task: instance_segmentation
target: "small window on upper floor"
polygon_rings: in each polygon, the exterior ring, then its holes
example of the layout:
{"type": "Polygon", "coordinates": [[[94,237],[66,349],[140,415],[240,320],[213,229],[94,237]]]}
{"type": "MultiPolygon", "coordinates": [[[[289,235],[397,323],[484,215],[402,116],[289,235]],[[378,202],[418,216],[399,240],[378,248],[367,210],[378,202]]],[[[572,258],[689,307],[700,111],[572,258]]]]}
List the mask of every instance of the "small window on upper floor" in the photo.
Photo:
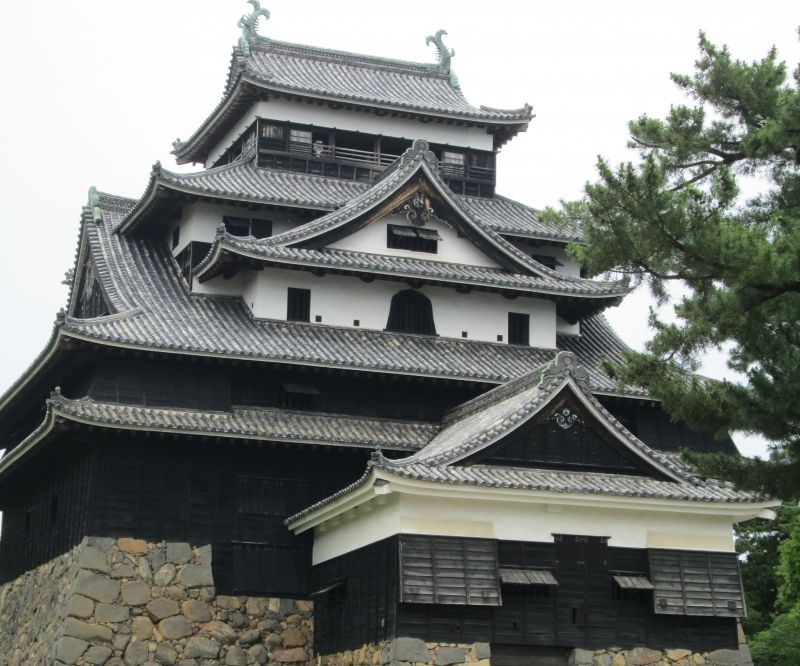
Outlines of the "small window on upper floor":
{"type": "Polygon", "coordinates": [[[295,288],[288,288],[287,297],[287,321],[310,322],[310,298],[311,292],[309,289],[295,288]]]}
{"type": "Polygon", "coordinates": [[[530,325],[530,314],[509,312],[508,315],[508,344],[529,345],[530,325]]]}
{"type": "Polygon", "coordinates": [[[285,139],[286,129],[285,127],[278,125],[264,123],[261,126],[261,134],[262,138],[273,140],[279,140],[281,141],[285,139]]]}
{"type": "Polygon", "coordinates": [[[434,321],[431,301],[421,293],[413,290],[404,290],[394,295],[391,302],[389,316],[386,329],[390,331],[436,335],[436,330],[434,321]]]}
{"type": "Polygon", "coordinates": [[[442,240],[438,232],[433,229],[412,227],[395,225],[387,225],[387,248],[399,249],[437,254],[438,250],[438,242],[442,240]]]}
{"type": "Polygon", "coordinates": [[[312,132],[307,130],[294,129],[290,129],[289,136],[289,148],[290,152],[299,153],[311,153],[313,140],[312,132]]]}
{"type": "Polygon", "coordinates": [[[317,396],[321,393],[315,387],[307,385],[289,383],[285,383],[280,386],[279,403],[280,407],[287,409],[310,411],[314,409],[317,396]]]}
{"type": "Polygon", "coordinates": [[[246,237],[251,236],[257,238],[265,238],[272,235],[272,222],[268,220],[231,216],[224,216],[223,220],[226,230],[232,235],[242,237],[246,237]]]}
{"type": "Polygon", "coordinates": [[[440,166],[442,175],[445,177],[463,177],[465,172],[465,157],[464,153],[449,151],[442,151],[442,157],[440,166]]]}
{"type": "Polygon", "coordinates": [[[194,269],[206,256],[211,248],[211,244],[206,242],[192,241],[186,245],[184,249],[175,257],[182,274],[188,284],[191,286],[192,273],[194,269]]]}

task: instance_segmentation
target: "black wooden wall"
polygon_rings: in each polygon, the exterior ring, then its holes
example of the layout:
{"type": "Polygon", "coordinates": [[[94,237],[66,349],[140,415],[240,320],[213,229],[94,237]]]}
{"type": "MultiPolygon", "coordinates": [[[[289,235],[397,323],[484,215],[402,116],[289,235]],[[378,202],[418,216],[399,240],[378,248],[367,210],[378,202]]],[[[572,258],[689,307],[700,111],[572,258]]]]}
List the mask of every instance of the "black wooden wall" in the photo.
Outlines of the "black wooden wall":
{"type": "Polygon", "coordinates": [[[735,618],[655,615],[651,591],[621,590],[611,577],[616,571],[649,575],[647,550],[609,547],[602,538],[565,535],[552,543],[498,541],[499,566],[523,568],[550,568],[559,586],[502,585],[502,605],[493,607],[441,604],[412,604],[399,602],[399,537],[392,537],[314,567],[314,588],[322,591],[315,599],[315,648],[318,654],[326,654],[397,636],[410,636],[433,642],[486,642],[508,645],[531,645],[593,648],[649,646],[656,648],[680,647],[701,651],[738,647],[735,618]],[[361,618],[370,614],[388,619],[384,628],[367,631],[361,618]],[[376,587],[369,581],[381,581],[376,587]]]}
{"type": "Polygon", "coordinates": [[[5,481],[0,496],[0,509],[3,513],[2,534],[0,541],[0,583],[10,580],[22,573],[67,551],[79,543],[86,534],[90,487],[93,469],[91,450],[79,442],[63,437],[55,447],[50,447],[36,456],[34,466],[29,465],[5,481]]]}

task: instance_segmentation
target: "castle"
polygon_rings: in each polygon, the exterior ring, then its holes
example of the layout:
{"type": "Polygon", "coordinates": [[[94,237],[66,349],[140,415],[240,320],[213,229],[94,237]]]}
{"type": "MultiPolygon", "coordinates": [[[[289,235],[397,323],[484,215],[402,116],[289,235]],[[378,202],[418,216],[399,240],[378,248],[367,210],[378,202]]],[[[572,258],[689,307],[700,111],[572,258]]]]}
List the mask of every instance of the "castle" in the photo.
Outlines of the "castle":
{"type": "Polygon", "coordinates": [[[697,475],[682,461],[679,450],[736,452],[734,445],[671,421],[645,390],[619,387],[602,371],[602,359],[622,362],[625,347],[601,314],[629,293],[627,283],[587,279],[565,247],[580,240],[579,228],[549,226],[534,209],[495,193],[498,151],[533,119],[530,106],[508,110],[472,106],[462,95],[441,30],[427,38],[437,52],[436,64],[409,63],[282,42],[259,36],[255,26],[269,13],[251,0],[221,101],[190,138],[173,146],[177,162],[202,164],[195,174],[174,173],[156,164],[138,201],[91,189],[82,217],[69,303],[44,350],[0,401],[0,507],[0,649],[10,663],[122,664],[389,663],[577,664],[738,663],[737,619],[746,612],[732,534],[733,523],[769,513],[776,502],[697,475]]]}

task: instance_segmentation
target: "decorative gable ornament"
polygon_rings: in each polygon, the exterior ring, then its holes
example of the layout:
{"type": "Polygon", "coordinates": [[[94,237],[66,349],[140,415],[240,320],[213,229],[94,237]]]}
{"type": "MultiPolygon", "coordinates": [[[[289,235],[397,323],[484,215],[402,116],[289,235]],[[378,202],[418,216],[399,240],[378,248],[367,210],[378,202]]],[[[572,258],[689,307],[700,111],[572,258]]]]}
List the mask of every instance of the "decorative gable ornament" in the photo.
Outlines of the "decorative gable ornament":
{"type": "Polygon", "coordinates": [[[542,371],[539,386],[541,387],[553,380],[571,376],[585,392],[590,392],[589,374],[585,367],[579,364],[576,355],[570,352],[560,352],[542,371]]]}
{"type": "Polygon", "coordinates": [[[434,35],[429,35],[426,39],[426,45],[433,43],[437,51],[437,68],[439,72],[450,76],[450,83],[453,88],[459,89],[460,85],[457,77],[451,66],[451,60],[455,55],[454,49],[445,46],[442,37],[448,33],[443,29],[438,29],[434,35]]]}
{"type": "Polygon", "coordinates": [[[576,423],[581,423],[578,414],[574,413],[570,408],[565,407],[555,412],[551,418],[555,421],[558,426],[564,430],[569,430],[576,423]]]}
{"type": "Polygon", "coordinates": [[[239,47],[245,57],[249,56],[251,52],[249,43],[258,37],[257,31],[258,21],[263,16],[267,21],[270,17],[270,12],[266,9],[260,7],[260,0],[247,0],[247,2],[253,6],[253,12],[249,15],[243,15],[238,22],[238,26],[243,31],[239,41],[239,47]]]}
{"type": "Polygon", "coordinates": [[[411,200],[403,206],[403,210],[407,219],[413,224],[417,226],[422,226],[436,218],[434,210],[430,205],[430,201],[419,188],[414,194],[411,200]]]}

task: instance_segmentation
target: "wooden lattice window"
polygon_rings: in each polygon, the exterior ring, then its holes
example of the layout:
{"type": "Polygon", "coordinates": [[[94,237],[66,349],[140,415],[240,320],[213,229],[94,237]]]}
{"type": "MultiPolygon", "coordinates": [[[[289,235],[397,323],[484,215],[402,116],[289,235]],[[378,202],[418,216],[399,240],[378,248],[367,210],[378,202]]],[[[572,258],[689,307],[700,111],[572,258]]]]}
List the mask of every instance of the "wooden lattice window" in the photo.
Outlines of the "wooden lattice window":
{"type": "Polygon", "coordinates": [[[529,345],[530,333],[530,315],[523,313],[508,312],[508,344],[529,345]]]}
{"type": "Polygon", "coordinates": [[[389,331],[435,335],[436,331],[431,303],[429,299],[418,291],[406,290],[396,294],[392,299],[387,327],[389,331]]]}
{"type": "Polygon", "coordinates": [[[433,229],[411,227],[396,225],[387,225],[387,248],[398,249],[436,254],[438,251],[438,242],[442,239],[437,231],[433,229]]]}
{"type": "Polygon", "coordinates": [[[294,288],[288,288],[287,295],[287,321],[310,322],[310,303],[311,291],[308,289],[294,288]]]}

